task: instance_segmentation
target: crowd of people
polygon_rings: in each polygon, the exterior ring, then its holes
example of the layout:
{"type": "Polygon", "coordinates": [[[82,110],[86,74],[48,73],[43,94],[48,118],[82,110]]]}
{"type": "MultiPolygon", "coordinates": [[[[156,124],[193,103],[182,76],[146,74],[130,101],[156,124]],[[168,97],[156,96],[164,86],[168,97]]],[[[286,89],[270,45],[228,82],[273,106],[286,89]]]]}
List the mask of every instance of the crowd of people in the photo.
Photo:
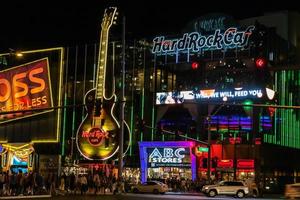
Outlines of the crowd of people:
{"type": "Polygon", "coordinates": [[[53,183],[56,181],[56,177],[52,174],[50,174],[46,178],[42,176],[38,173],[36,172],[24,173],[20,170],[18,173],[12,172],[1,172],[0,175],[0,195],[3,196],[29,195],[38,194],[46,194],[47,192],[47,187],[49,190],[50,192],[50,188],[53,187],[53,183]]]}
{"type": "MultiPolygon", "coordinates": [[[[101,194],[115,194],[119,192],[125,193],[126,192],[131,192],[131,186],[137,184],[137,180],[134,176],[121,181],[117,181],[116,177],[112,175],[107,176],[106,174],[100,171],[97,171],[93,173],[79,174],[71,173],[67,175],[63,173],[59,176],[55,173],[49,173],[45,176],[35,172],[24,173],[20,170],[18,173],[10,172],[4,172],[0,173],[0,196],[8,196],[31,195],[62,195],[73,194],[77,195],[94,194],[94,195],[101,194]]],[[[175,192],[200,192],[203,186],[209,183],[204,179],[198,179],[194,181],[189,179],[173,177],[174,178],[159,180],[168,185],[169,189],[175,192]]]]}
{"type": "Polygon", "coordinates": [[[59,176],[55,173],[48,173],[47,175],[43,175],[37,172],[22,173],[21,169],[18,173],[12,172],[0,172],[0,196],[12,196],[35,195],[54,195],[77,194],[84,195],[88,193],[91,194],[98,194],[115,193],[122,190],[125,192],[124,184],[120,184],[113,175],[107,176],[101,172],[90,173],[86,174],[79,174],[77,175],[74,173],[67,175],[63,173],[59,176]]]}

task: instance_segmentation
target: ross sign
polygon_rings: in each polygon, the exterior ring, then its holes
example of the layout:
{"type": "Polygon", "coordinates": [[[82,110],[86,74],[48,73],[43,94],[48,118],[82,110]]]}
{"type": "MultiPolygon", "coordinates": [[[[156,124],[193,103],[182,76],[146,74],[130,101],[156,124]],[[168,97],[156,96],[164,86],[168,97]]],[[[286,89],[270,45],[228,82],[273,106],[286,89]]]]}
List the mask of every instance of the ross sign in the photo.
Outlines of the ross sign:
{"type": "Polygon", "coordinates": [[[184,33],[181,38],[167,39],[163,36],[158,36],[153,39],[153,44],[152,53],[157,55],[164,54],[162,55],[169,54],[176,54],[181,52],[185,53],[186,52],[201,52],[201,51],[226,49],[239,48],[247,47],[249,39],[252,33],[256,26],[251,25],[244,30],[239,30],[235,27],[231,27],[227,29],[223,32],[219,29],[217,29],[211,34],[207,35],[203,35],[198,32],[184,33]]]}
{"type": "Polygon", "coordinates": [[[40,114],[45,113],[45,111],[40,111],[30,112],[30,110],[35,109],[49,108],[53,106],[52,97],[50,78],[49,66],[47,58],[39,60],[25,64],[5,70],[0,72],[0,112],[21,111],[26,110],[26,112],[20,112],[12,114],[4,114],[0,115],[0,123],[4,123],[9,121],[40,114]]]}
{"type": "Polygon", "coordinates": [[[196,101],[211,100],[220,101],[224,101],[224,98],[228,98],[226,100],[234,99],[232,100],[241,99],[245,99],[252,98],[256,99],[261,98],[263,97],[265,93],[265,89],[259,88],[246,89],[242,88],[235,88],[233,89],[222,90],[210,89],[206,89],[195,91],[188,91],[166,92],[160,92],[156,93],[156,105],[171,104],[180,104],[186,101],[192,102],[196,101]]]}
{"type": "MultiPolygon", "coordinates": [[[[63,86],[63,71],[64,47],[46,49],[23,51],[24,58],[15,62],[22,64],[0,71],[0,96],[1,100],[0,105],[0,140],[4,143],[57,143],[61,137],[60,136],[63,127],[61,126],[63,114],[62,113],[63,109],[59,109],[62,105],[62,90],[67,89],[67,85],[63,86]]],[[[10,55],[3,55],[4,58],[8,58],[10,55]]]]}
{"type": "Polygon", "coordinates": [[[166,147],[164,148],[147,148],[149,168],[150,167],[190,167],[191,163],[190,154],[190,148],[178,147],[177,148],[171,147],[166,147]]]}

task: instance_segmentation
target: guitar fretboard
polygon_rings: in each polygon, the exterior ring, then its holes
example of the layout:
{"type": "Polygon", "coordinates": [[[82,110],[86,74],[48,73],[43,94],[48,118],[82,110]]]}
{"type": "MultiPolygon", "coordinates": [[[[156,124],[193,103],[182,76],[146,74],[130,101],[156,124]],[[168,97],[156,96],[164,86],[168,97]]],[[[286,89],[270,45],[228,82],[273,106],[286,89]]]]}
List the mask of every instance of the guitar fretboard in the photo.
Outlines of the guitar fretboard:
{"type": "Polygon", "coordinates": [[[99,49],[98,62],[97,70],[96,89],[95,98],[97,99],[101,99],[104,97],[105,93],[105,78],[106,72],[107,56],[108,42],[109,34],[109,30],[114,20],[116,13],[116,8],[109,8],[112,9],[110,12],[106,11],[105,14],[103,21],[101,25],[102,29],[100,39],[99,49]]]}
{"type": "Polygon", "coordinates": [[[100,99],[102,98],[104,94],[105,82],[106,64],[107,60],[108,36],[108,31],[104,31],[104,29],[101,34],[101,38],[100,45],[98,63],[98,71],[96,87],[96,99],[100,99]]]}

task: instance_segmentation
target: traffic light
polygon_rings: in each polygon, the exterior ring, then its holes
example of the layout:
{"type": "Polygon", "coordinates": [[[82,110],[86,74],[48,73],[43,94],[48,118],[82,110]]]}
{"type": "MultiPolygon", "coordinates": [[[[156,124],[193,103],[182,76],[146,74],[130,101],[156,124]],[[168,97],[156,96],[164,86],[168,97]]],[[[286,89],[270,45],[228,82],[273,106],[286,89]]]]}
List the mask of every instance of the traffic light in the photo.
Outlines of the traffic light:
{"type": "Polygon", "coordinates": [[[191,66],[193,70],[197,70],[200,66],[199,62],[194,61],[194,62],[191,63],[191,66]]]}
{"type": "Polygon", "coordinates": [[[263,57],[257,57],[255,60],[255,67],[258,69],[265,69],[267,66],[267,60],[263,57]]]}

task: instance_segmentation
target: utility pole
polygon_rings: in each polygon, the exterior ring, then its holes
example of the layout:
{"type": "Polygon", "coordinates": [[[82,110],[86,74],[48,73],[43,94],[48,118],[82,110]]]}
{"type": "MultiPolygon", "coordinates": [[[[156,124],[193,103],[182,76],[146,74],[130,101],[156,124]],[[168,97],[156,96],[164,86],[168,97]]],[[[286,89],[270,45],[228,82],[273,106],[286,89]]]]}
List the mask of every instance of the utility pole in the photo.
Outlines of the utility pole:
{"type": "Polygon", "coordinates": [[[122,180],[123,162],[123,152],[124,134],[124,116],[125,98],[125,16],[123,16],[122,27],[123,27],[122,30],[122,82],[121,97],[121,101],[120,110],[121,108],[120,117],[120,125],[119,142],[118,169],[118,179],[120,183],[122,180]]]}
{"type": "Polygon", "coordinates": [[[210,178],[211,172],[211,133],[210,129],[211,125],[211,115],[208,115],[206,119],[207,119],[208,127],[208,139],[207,141],[208,145],[207,143],[208,151],[207,167],[207,180],[210,185],[211,180],[211,176],[210,178]]]}
{"type": "Polygon", "coordinates": [[[208,150],[207,167],[207,180],[209,184],[211,181],[211,130],[210,132],[211,124],[211,117],[212,117],[218,113],[223,107],[227,101],[227,97],[224,97],[223,100],[223,102],[217,109],[213,114],[208,114],[207,118],[206,118],[208,125],[208,135],[207,144],[208,150]]]}

